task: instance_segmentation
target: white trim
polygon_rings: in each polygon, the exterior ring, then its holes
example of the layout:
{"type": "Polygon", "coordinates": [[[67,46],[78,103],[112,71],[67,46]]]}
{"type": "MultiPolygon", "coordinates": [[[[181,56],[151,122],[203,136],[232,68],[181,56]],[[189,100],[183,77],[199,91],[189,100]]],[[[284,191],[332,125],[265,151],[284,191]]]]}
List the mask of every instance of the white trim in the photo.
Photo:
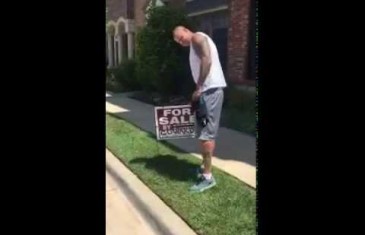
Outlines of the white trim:
{"type": "Polygon", "coordinates": [[[116,30],[117,24],[117,23],[111,20],[112,21],[109,21],[106,25],[106,32],[111,35],[114,35],[116,30]]]}
{"type": "Polygon", "coordinates": [[[128,20],[123,17],[119,17],[116,23],[117,25],[122,22],[123,23],[127,24],[127,22],[128,20]]]}
{"type": "Polygon", "coordinates": [[[108,46],[107,44],[108,48],[108,65],[109,69],[111,67],[113,67],[113,59],[114,61],[112,46],[112,36],[109,34],[107,34],[108,38],[107,37],[108,46]]]}
{"type": "Polygon", "coordinates": [[[191,105],[189,104],[187,105],[178,105],[162,106],[155,106],[155,110],[163,109],[167,109],[180,108],[191,108],[191,105]]]}
{"type": "Polygon", "coordinates": [[[227,5],[223,5],[223,6],[218,7],[206,10],[201,11],[188,14],[189,17],[191,17],[205,14],[212,13],[217,11],[226,10],[229,8],[227,5]]]}

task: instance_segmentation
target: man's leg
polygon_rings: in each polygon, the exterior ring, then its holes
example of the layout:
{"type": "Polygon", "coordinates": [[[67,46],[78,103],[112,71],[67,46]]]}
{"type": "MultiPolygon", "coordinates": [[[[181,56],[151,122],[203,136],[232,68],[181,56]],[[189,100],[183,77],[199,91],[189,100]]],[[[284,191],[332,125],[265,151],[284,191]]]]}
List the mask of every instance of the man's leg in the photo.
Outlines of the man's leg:
{"type": "Polygon", "coordinates": [[[212,158],[215,146],[215,141],[213,140],[201,140],[200,143],[202,151],[203,163],[204,165],[203,174],[207,179],[211,179],[212,167],[212,158]]]}
{"type": "Polygon", "coordinates": [[[215,141],[213,140],[201,140],[199,141],[201,152],[202,158],[202,162],[197,172],[198,178],[199,178],[203,175],[206,177],[211,178],[212,158],[215,146],[215,141]]]}
{"type": "Polygon", "coordinates": [[[202,192],[216,185],[216,182],[212,174],[212,158],[215,145],[215,141],[213,140],[200,140],[200,144],[202,152],[203,161],[204,167],[199,175],[199,179],[197,183],[191,187],[191,191],[196,192],[202,192]]]}
{"type": "Polygon", "coordinates": [[[197,192],[201,192],[212,187],[216,185],[216,182],[212,174],[212,158],[215,145],[215,141],[213,140],[200,140],[200,145],[201,147],[204,166],[203,172],[200,174],[199,179],[197,183],[191,187],[191,190],[197,192]]]}
{"type": "Polygon", "coordinates": [[[214,92],[206,96],[206,106],[208,122],[206,127],[203,130],[200,141],[203,159],[204,169],[203,173],[209,176],[211,175],[212,158],[215,147],[215,140],[219,127],[221,113],[223,102],[223,89],[219,89],[214,92]]]}
{"type": "Polygon", "coordinates": [[[203,160],[204,167],[203,172],[203,176],[199,180],[191,189],[193,191],[201,192],[212,187],[216,185],[216,181],[212,175],[212,158],[215,147],[215,138],[216,138],[219,126],[220,112],[221,112],[223,97],[222,90],[212,90],[202,94],[203,108],[206,112],[206,116],[207,120],[206,125],[199,129],[198,133],[203,160]]]}

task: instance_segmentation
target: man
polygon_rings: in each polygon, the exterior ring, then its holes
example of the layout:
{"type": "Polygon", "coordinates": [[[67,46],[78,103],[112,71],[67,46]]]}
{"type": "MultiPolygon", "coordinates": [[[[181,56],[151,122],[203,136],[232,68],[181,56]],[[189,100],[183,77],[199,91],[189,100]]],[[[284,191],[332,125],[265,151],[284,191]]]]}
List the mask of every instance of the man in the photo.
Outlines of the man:
{"type": "Polygon", "coordinates": [[[224,97],[223,88],[227,86],[225,80],[218,53],[216,46],[212,39],[207,35],[201,32],[193,32],[183,26],[177,26],[173,31],[174,40],[182,46],[186,47],[190,47],[190,53],[189,58],[190,62],[190,66],[194,80],[196,84],[196,88],[192,96],[192,102],[198,102],[197,129],[197,136],[200,141],[200,145],[203,159],[203,169],[200,168],[200,174],[198,182],[191,188],[192,191],[201,192],[216,185],[216,182],[212,174],[212,158],[215,145],[215,141],[218,132],[222,106],[224,97]]]}

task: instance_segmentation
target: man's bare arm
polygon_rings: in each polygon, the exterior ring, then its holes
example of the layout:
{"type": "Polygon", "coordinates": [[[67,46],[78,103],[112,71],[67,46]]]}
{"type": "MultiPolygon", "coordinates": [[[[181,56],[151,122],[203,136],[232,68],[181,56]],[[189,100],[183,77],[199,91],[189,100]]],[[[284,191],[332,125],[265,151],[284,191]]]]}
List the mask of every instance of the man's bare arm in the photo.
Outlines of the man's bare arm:
{"type": "Polygon", "coordinates": [[[192,39],[192,44],[195,51],[201,60],[200,69],[200,73],[197,85],[197,89],[200,89],[201,87],[204,83],[209,73],[211,65],[211,57],[209,45],[207,38],[201,35],[194,35],[192,39]]]}

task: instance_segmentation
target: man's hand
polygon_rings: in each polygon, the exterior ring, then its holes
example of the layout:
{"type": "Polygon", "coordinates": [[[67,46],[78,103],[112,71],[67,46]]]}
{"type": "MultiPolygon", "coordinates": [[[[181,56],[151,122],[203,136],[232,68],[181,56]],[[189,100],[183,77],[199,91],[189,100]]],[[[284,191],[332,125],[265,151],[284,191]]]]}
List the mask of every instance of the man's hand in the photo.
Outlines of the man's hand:
{"type": "Polygon", "coordinates": [[[193,102],[197,101],[200,97],[201,96],[201,92],[200,89],[196,89],[198,90],[195,90],[192,96],[192,100],[193,102]]]}

